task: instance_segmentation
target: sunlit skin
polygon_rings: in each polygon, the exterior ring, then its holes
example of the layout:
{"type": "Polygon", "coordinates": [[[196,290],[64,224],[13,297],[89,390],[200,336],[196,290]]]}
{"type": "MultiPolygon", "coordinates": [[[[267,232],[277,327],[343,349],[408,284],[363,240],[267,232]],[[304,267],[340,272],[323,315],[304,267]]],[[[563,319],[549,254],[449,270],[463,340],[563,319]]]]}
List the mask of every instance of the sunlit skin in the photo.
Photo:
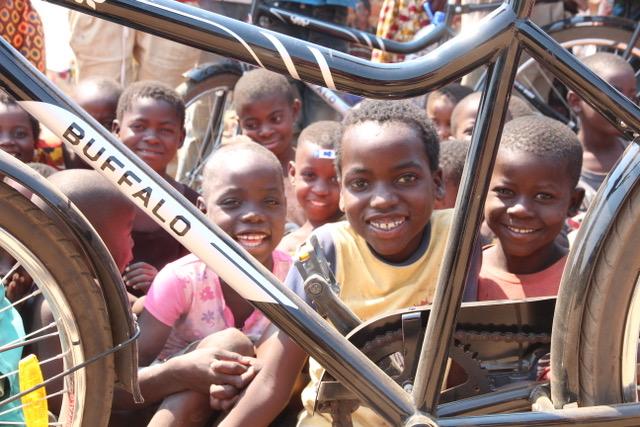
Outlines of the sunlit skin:
{"type": "Polygon", "coordinates": [[[356,232],[363,237],[378,256],[390,262],[401,262],[407,260],[417,249],[422,239],[425,228],[430,220],[436,193],[442,190],[442,175],[440,170],[431,171],[424,145],[417,130],[407,124],[399,122],[382,123],[369,121],[353,125],[346,129],[342,138],[341,204],[349,222],[356,232]]]}
{"type": "Polygon", "coordinates": [[[271,270],[273,263],[271,254],[283,236],[286,207],[281,173],[273,165],[245,159],[245,161],[229,162],[212,176],[206,190],[206,199],[200,198],[198,203],[211,221],[220,227],[261,263],[271,270]]]}
{"type": "Polygon", "coordinates": [[[339,185],[333,159],[319,158],[314,154],[322,150],[320,146],[309,141],[300,141],[297,148],[295,161],[290,164],[289,175],[295,188],[297,201],[304,210],[307,220],[313,228],[336,219],[341,215],[339,208],[339,185]]]}
{"type": "MultiPolygon", "coordinates": [[[[610,170],[625,149],[618,139],[622,136],[617,129],[587,103],[581,99],[572,91],[567,96],[570,105],[579,118],[580,126],[578,137],[583,147],[583,169],[604,174],[610,170]]],[[[630,99],[637,102],[636,93],[636,81],[633,71],[629,69],[618,69],[613,67],[606,69],[598,70],[597,74],[630,99]]]]}
{"type": "Polygon", "coordinates": [[[113,130],[122,142],[134,152],[155,171],[161,175],[166,177],[166,168],[182,144],[185,134],[182,121],[174,107],[165,101],[148,98],[140,98],[133,101],[131,108],[123,113],[121,120],[114,122],[113,130]]]}
{"type": "Polygon", "coordinates": [[[0,105],[0,149],[10,154],[23,162],[27,163],[33,160],[35,144],[35,137],[31,123],[28,114],[18,106],[6,105],[0,105]]]}
{"type": "Polygon", "coordinates": [[[475,97],[472,93],[471,98],[468,97],[464,99],[456,106],[454,116],[451,117],[452,128],[451,129],[451,138],[454,139],[470,141],[478,112],[480,103],[480,97],[475,97]]]}
{"type": "Polygon", "coordinates": [[[430,97],[427,103],[426,112],[428,118],[433,122],[436,127],[440,140],[448,139],[451,135],[451,115],[455,105],[451,99],[445,95],[436,96],[430,97]]]}
{"type": "Polygon", "coordinates": [[[76,99],[76,102],[107,130],[111,130],[116,117],[117,100],[100,97],[99,94],[95,94],[96,96],[92,97],[87,94],[76,99]]]}
{"type": "Polygon", "coordinates": [[[294,136],[294,125],[300,109],[300,102],[297,98],[292,102],[283,95],[272,95],[237,107],[237,112],[239,123],[243,133],[275,154],[286,172],[289,161],[293,160],[294,154],[293,144],[294,136]]]}
{"type": "Polygon", "coordinates": [[[502,270],[518,274],[530,274],[546,269],[565,255],[567,250],[559,244],[556,238],[561,231],[567,217],[576,215],[585,192],[573,184],[567,172],[568,167],[564,162],[548,157],[542,157],[524,152],[501,149],[497,158],[485,206],[485,214],[486,222],[498,239],[496,245],[487,251],[486,261],[502,270]]]}
{"type": "Polygon", "coordinates": [[[450,176],[443,170],[444,184],[444,188],[445,190],[443,196],[436,198],[435,203],[435,209],[447,209],[454,208],[457,196],[459,189],[459,183],[456,177],[450,176]]]}

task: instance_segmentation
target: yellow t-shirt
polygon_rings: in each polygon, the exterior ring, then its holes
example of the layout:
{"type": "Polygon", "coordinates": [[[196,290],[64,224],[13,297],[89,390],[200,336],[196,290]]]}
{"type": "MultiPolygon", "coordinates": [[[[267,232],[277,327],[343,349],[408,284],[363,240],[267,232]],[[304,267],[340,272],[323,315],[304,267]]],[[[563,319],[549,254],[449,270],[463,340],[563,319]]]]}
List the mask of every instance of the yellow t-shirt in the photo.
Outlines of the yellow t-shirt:
{"type": "MultiPolygon", "coordinates": [[[[365,240],[352,229],[346,221],[332,224],[330,230],[335,249],[336,262],[335,273],[336,278],[341,287],[339,296],[354,313],[363,320],[398,309],[430,303],[432,301],[439,271],[444,256],[447,238],[452,218],[452,210],[433,211],[430,223],[430,231],[428,240],[416,254],[416,258],[400,264],[391,264],[382,260],[372,253],[365,240]]],[[[306,410],[299,416],[298,427],[331,426],[330,415],[323,413],[317,413],[312,416],[318,383],[324,370],[314,359],[310,359],[310,370],[311,382],[302,392],[302,400],[306,410]]],[[[352,416],[354,427],[388,426],[385,421],[368,408],[360,407],[352,416]]]]}

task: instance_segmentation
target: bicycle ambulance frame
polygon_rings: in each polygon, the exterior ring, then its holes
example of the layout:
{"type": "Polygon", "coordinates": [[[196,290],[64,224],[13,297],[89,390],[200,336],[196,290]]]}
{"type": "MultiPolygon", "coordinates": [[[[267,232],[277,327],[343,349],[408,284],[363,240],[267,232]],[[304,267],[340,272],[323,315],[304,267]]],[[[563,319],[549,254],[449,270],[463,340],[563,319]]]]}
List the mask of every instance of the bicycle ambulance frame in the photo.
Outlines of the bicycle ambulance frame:
{"type": "MultiPolygon", "coordinates": [[[[588,424],[640,425],[640,405],[634,403],[553,411],[436,418],[443,373],[477,231],[481,222],[482,212],[518,60],[522,49],[544,65],[631,139],[640,135],[640,109],[563,49],[528,19],[533,0],[512,0],[490,14],[476,29],[455,37],[420,59],[397,64],[377,64],[169,0],[46,0],[53,3],[103,18],[204,50],[225,55],[316,84],[369,97],[393,99],[419,95],[463,76],[478,66],[489,63],[488,77],[454,214],[455,218],[423,343],[412,394],[406,392],[292,292],[284,287],[264,268],[125,147],[54,86],[3,40],[0,44],[0,86],[19,100],[22,106],[66,142],[68,146],[112,182],[133,201],[291,337],[351,391],[393,425],[430,426],[494,426],[588,424]]],[[[558,298],[554,322],[578,327],[583,308],[579,298],[589,273],[611,220],[640,178],[640,148],[632,143],[601,188],[571,252],[558,298]]],[[[577,396],[576,341],[565,330],[552,334],[553,377],[552,396],[557,409],[577,396]]],[[[135,346],[125,346],[137,333],[131,314],[122,309],[124,291],[114,279],[103,285],[105,298],[115,323],[114,342],[120,345],[119,379],[135,378],[135,346]]],[[[13,177],[50,202],[64,217],[68,214],[46,182],[0,156],[0,172],[13,177]]],[[[448,404],[447,416],[468,413],[513,399],[526,398],[530,388],[524,387],[517,391],[496,392],[448,404]]],[[[136,391],[136,384],[128,383],[129,390],[136,391]]]]}

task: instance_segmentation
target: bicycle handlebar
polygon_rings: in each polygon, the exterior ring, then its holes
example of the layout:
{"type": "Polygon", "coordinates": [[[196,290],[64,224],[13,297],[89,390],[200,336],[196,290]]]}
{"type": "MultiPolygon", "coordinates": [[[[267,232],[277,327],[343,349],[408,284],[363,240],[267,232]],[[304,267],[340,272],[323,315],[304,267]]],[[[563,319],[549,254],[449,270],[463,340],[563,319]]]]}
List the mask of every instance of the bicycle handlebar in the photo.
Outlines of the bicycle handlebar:
{"type": "MultiPolygon", "coordinates": [[[[190,6],[168,0],[111,0],[95,5],[100,11],[72,0],[46,0],[51,3],[57,4],[201,49],[273,70],[308,82],[373,98],[399,99],[419,95],[463,76],[484,62],[493,60],[499,51],[513,39],[515,15],[510,7],[505,4],[491,14],[488,20],[474,31],[454,38],[419,59],[395,64],[378,64],[343,53],[319,46],[190,6]]],[[[80,0],[93,3],[100,0],[80,0]]]]}

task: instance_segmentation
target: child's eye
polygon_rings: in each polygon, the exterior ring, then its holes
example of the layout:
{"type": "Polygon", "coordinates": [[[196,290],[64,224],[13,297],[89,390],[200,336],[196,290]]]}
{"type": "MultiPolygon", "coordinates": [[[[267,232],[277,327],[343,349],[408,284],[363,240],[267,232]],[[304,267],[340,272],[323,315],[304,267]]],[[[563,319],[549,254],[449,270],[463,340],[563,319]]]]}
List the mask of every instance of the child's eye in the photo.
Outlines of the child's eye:
{"type": "Polygon", "coordinates": [[[143,130],[144,126],[143,128],[142,124],[137,123],[133,123],[129,125],[129,127],[132,131],[137,132],[143,130]]]}
{"type": "Polygon", "coordinates": [[[553,197],[551,194],[547,193],[538,193],[537,195],[536,193],[535,199],[539,201],[544,201],[552,199],[553,197]]]}
{"type": "Polygon", "coordinates": [[[301,173],[302,177],[305,181],[312,181],[316,177],[315,173],[308,171],[306,171],[301,173]]]}
{"type": "Polygon", "coordinates": [[[13,138],[20,139],[27,137],[28,134],[26,130],[22,128],[18,128],[13,131],[12,136],[13,138]]]}
{"type": "Polygon", "coordinates": [[[253,131],[251,130],[256,130],[258,126],[257,122],[253,121],[246,121],[242,123],[241,127],[246,130],[253,131]]]}
{"type": "Polygon", "coordinates": [[[514,194],[513,191],[506,188],[502,188],[498,187],[500,188],[495,188],[493,191],[499,196],[505,197],[509,197],[513,195],[514,194]]]}
{"type": "Polygon", "coordinates": [[[164,134],[173,134],[175,133],[173,128],[163,128],[159,130],[161,131],[160,132],[164,134]]]}
{"type": "Polygon", "coordinates": [[[281,201],[279,199],[273,198],[269,198],[264,200],[265,205],[272,207],[280,206],[281,205],[281,201]]]}
{"type": "Polygon", "coordinates": [[[238,199],[232,198],[226,198],[218,202],[218,205],[222,207],[227,209],[234,208],[240,206],[240,202],[238,199]]]}
{"type": "Polygon", "coordinates": [[[281,123],[283,119],[283,115],[282,114],[278,114],[274,116],[273,115],[272,121],[277,124],[281,123]]]}
{"type": "Polygon", "coordinates": [[[357,178],[352,180],[348,183],[348,187],[353,191],[358,192],[366,190],[368,187],[368,182],[365,180],[361,178],[357,178]]]}
{"type": "Polygon", "coordinates": [[[414,174],[404,174],[397,179],[396,182],[400,184],[410,184],[416,181],[418,177],[414,174]]]}

